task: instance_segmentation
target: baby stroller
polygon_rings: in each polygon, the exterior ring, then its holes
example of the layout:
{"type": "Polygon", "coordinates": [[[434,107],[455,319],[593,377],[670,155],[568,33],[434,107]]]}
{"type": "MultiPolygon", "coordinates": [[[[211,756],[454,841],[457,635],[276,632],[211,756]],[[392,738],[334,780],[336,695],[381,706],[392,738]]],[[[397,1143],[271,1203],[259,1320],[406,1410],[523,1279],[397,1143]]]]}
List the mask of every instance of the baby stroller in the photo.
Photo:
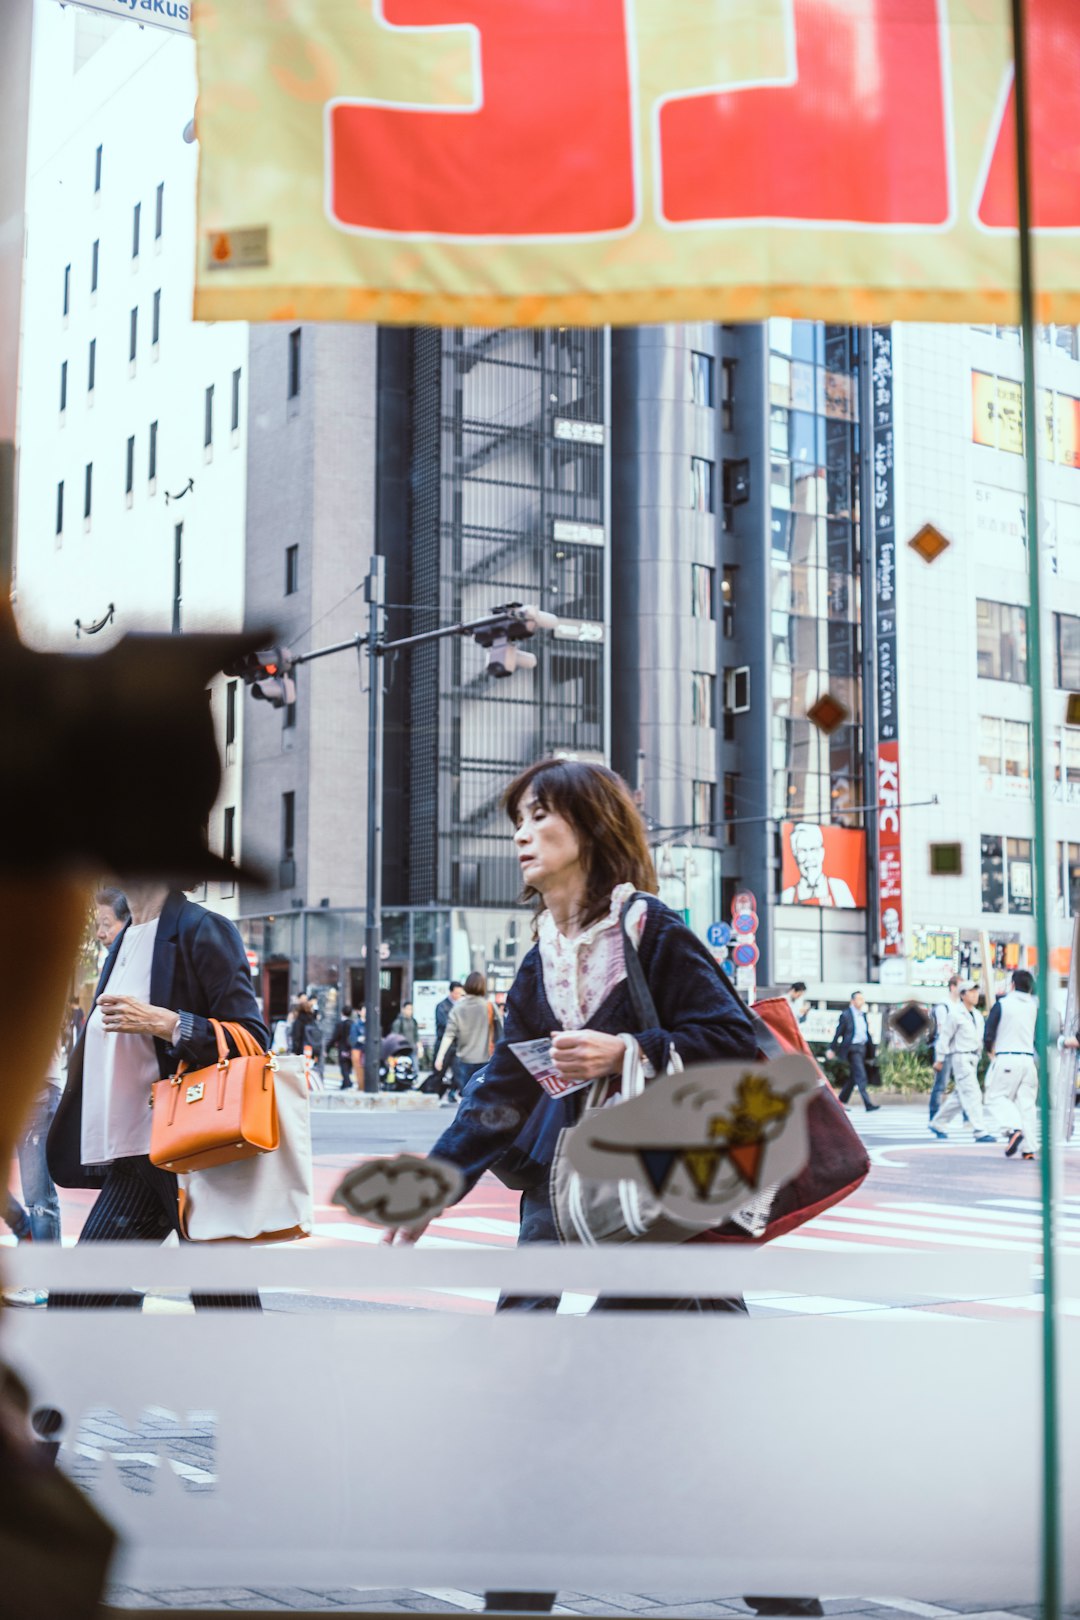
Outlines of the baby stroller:
{"type": "Polygon", "coordinates": [[[400,1092],[412,1090],[417,1077],[417,1069],[413,1047],[404,1035],[393,1033],[382,1039],[380,1051],[380,1084],[385,1091],[400,1092]]]}

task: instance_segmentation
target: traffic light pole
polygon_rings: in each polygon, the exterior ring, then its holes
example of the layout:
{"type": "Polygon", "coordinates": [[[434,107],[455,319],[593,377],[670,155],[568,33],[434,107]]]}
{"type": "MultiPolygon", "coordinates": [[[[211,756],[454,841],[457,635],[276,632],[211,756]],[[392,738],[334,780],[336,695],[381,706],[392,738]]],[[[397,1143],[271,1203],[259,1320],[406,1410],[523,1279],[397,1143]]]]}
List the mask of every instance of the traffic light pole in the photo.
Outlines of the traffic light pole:
{"type": "Polygon", "coordinates": [[[515,669],[533,667],[535,659],[518,645],[539,629],[555,627],[557,618],[535,607],[512,602],[480,618],[388,642],[383,639],[385,606],[385,558],[377,554],[372,558],[364,590],[369,611],[367,633],[299,655],[282,646],[253,656],[233,671],[276,708],[289,699],[286,690],[293,668],[340,652],[366,649],[368,674],[368,746],[367,869],[365,931],[365,1009],[364,1092],[378,1092],[382,1041],[380,1004],[382,877],[382,840],[384,699],[381,660],[386,654],[455,636],[470,636],[488,650],[488,671],[498,676],[511,676],[515,669]],[[265,679],[274,692],[262,691],[257,683],[265,679]]]}

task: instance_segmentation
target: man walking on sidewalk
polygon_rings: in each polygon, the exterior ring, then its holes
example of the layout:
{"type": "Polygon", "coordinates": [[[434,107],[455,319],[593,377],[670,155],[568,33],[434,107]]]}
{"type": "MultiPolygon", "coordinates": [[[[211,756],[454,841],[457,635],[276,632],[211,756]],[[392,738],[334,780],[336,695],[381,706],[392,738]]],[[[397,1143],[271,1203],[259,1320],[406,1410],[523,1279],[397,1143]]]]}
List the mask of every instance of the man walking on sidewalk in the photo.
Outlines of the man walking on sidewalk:
{"type": "Polygon", "coordinates": [[[944,1038],[953,1013],[960,1003],[961,976],[954,973],[948,980],[948,1000],[934,1007],[935,1033],[933,1048],[935,1076],[929,1102],[929,1121],[933,1122],[945,1098],[952,1075],[952,1055],[946,1049],[944,1038]]]}
{"type": "Polygon", "coordinates": [[[939,1057],[934,1067],[941,1072],[948,1063],[954,1085],[929,1125],[932,1135],[943,1140],[947,1138],[947,1127],[957,1114],[963,1113],[972,1124],[977,1142],[992,1143],[997,1139],[984,1120],[983,1101],[977,1078],[977,1066],[983,1043],[984,1021],[976,1006],[979,990],[973,980],[958,981],[959,1000],[945,1014],[944,1024],[939,1026],[935,1050],[939,1057]]]}
{"type": "Polygon", "coordinates": [[[857,1087],[867,1112],[877,1111],[880,1106],[871,1102],[867,1086],[866,1062],[874,1058],[875,1048],[869,1033],[864,996],[860,990],[852,994],[849,1006],[841,1013],[834,1035],[832,1045],[825,1054],[828,1059],[839,1058],[847,1062],[849,1070],[848,1078],[839,1094],[839,1102],[846,1105],[851,1096],[853,1089],[857,1087]]]}
{"type": "Polygon", "coordinates": [[[1034,1040],[1038,1004],[1031,974],[1021,969],[1012,973],[1012,990],[997,1001],[986,1022],[984,1042],[993,1059],[986,1079],[985,1108],[995,1127],[1007,1136],[1006,1156],[1012,1157],[1022,1148],[1022,1158],[1034,1160],[1037,1136],[1036,1106],[1038,1093],[1038,1072],[1034,1040]]]}

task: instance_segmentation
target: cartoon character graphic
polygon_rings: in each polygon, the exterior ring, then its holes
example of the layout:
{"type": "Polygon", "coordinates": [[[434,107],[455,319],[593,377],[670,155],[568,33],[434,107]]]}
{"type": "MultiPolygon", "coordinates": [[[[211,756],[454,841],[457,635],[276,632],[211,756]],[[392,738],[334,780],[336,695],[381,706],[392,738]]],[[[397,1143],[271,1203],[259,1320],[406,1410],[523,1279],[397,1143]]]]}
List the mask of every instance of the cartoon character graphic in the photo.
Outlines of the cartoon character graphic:
{"type": "Polygon", "coordinates": [[[593,1110],[567,1135],[567,1157],[580,1177],[593,1181],[631,1181],[660,1201],[667,1215],[701,1225],[705,1213],[719,1223],[742,1208],[756,1195],[784,1184],[801,1170],[809,1153],[805,1108],[819,1081],[816,1069],[805,1056],[789,1054],[748,1070],[745,1064],[710,1064],[654,1080],[641,1095],[616,1106],[593,1110]]]}

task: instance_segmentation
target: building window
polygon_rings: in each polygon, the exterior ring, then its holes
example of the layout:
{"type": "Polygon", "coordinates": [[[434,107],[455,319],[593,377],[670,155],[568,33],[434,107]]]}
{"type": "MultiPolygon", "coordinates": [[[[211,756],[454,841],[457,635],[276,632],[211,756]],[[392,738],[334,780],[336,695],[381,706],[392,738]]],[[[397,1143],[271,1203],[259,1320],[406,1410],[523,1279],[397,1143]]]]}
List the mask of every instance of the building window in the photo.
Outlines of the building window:
{"type": "Polygon", "coordinates": [[[64,483],[61,479],[57,485],[56,510],[56,535],[59,536],[63,534],[64,512],[64,483]]]}
{"type": "Polygon", "coordinates": [[[1023,684],[1027,682],[1027,611],[1025,607],[977,599],[977,672],[980,677],[1023,684]]]}
{"type": "Polygon", "coordinates": [[[1071,842],[1066,844],[1058,843],[1058,888],[1059,914],[1072,917],[1080,913],[1080,843],[1071,842]]]}
{"type": "Polygon", "coordinates": [[[696,618],[711,620],[715,618],[714,589],[715,569],[707,565],[693,564],[691,574],[692,590],[691,613],[696,618]]]}
{"type": "Polygon", "coordinates": [[[295,594],[298,589],[298,545],[294,544],[285,548],[285,596],[295,594]]]}
{"type": "Polygon", "coordinates": [[[723,359],[721,370],[721,426],[724,431],[733,431],[734,386],[736,361],[732,359],[723,359]]]}
{"type": "Polygon", "coordinates": [[[1008,838],[1006,844],[1008,887],[1008,912],[1016,914],[1032,914],[1033,907],[1032,847],[1030,839],[1008,838]]]}
{"type": "Polygon", "coordinates": [[[231,424],[231,432],[238,432],[240,419],[240,407],[241,369],[237,368],[232,375],[231,424]]]}
{"type": "Polygon", "coordinates": [[[282,794],[282,859],[291,860],[295,854],[295,792],[289,791],[282,794]]]}
{"type": "Polygon", "coordinates": [[[1028,798],[1031,791],[1031,761],[1030,728],[1028,723],[981,715],[979,725],[979,766],[985,790],[1003,796],[1028,798]]]}
{"type": "Polygon", "coordinates": [[[88,375],[87,388],[88,392],[92,392],[95,388],[96,376],[96,339],[91,339],[89,344],[88,355],[88,375]]]}
{"type": "Polygon", "coordinates": [[[183,523],[177,523],[174,528],[174,569],[173,592],[172,634],[177,634],[181,632],[182,589],[182,561],[183,523]]]}
{"type": "Polygon", "coordinates": [[[92,493],[93,463],[88,463],[85,468],[84,491],[84,521],[90,522],[92,508],[92,493]]]}
{"type": "Polygon", "coordinates": [[[981,865],[982,913],[1001,913],[1004,909],[1004,876],[1002,838],[991,835],[983,835],[981,839],[981,865]]]}
{"type": "Polygon", "coordinates": [[[235,806],[227,806],[224,811],[222,855],[224,860],[231,863],[235,861],[235,806]]]}
{"type": "Polygon", "coordinates": [[[96,240],[92,243],[91,283],[90,290],[92,294],[98,290],[99,272],[100,241],[96,240]]]}
{"type": "Polygon", "coordinates": [[[130,315],[129,338],[129,360],[133,365],[136,361],[137,351],[138,321],[138,310],[137,306],[131,309],[130,315]]]}
{"type": "Polygon", "coordinates": [[[155,221],[154,236],[156,241],[161,238],[163,230],[163,209],[164,181],[157,185],[155,204],[155,221]]]}
{"type": "Polygon", "coordinates": [[[1073,692],[1080,691],[1080,617],[1063,614],[1054,614],[1055,683],[1058,688],[1073,692]]]}
{"type": "Polygon", "coordinates": [[[71,266],[69,263],[65,268],[63,279],[63,307],[62,312],[65,317],[69,315],[70,309],[71,266]]]}
{"type": "Polygon", "coordinates": [[[128,436],[126,448],[125,493],[129,500],[129,504],[133,494],[135,447],[135,436],[128,436]]]}
{"type": "Polygon", "coordinates": [[[694,510],[712,514],[715,510],[715,463],[705,458],[691,457],[690,465],[691,475],[691,505],[694,510]]]}
{"type": "Polygon", "coordinates": [[[160,341],[161,289],[154,291],[152,310],[152,333],[151,338],[152,346],[156,348],[160,341]]]}
{"type": "Polygon", "coordinates": [[[233,747],[236,741],[237,727],[237,697],[238,683],[235,679],[227,683],[226,690],[225,737],[225,745],[227,749],[233,747]]]}
{"type": "Polygon", "coordinates": [[[690,356],[692,397],[695,404],[707,407],[713,407],[715,403],[715,390],[714,386],[715,360],[711,355],[692,350],[690,356]]]}
{"type": "Polygon", "coordinates": [[[724,829],[724,842],[728,845],[733,845],[736,841],[736,823],[738,819],[739,779],[738,773],[726,772],[723,779],[724,793],[724,807],[723,811],[724,829]]]}
{"type": "Polygon", "coordinates": [[[66,412],[67,399],[68,364],[66,360],[61,363],[60,390],[60,413],[66,412]]]}
{"type": "Polygon", "coordinates": [[[1080,730],[1066,727],[1059,733],[1055,769],[1054,797],[1072,803],[1080,802],[1080,730]]]}
{"type": "Polygon", "coordinates": [[[204,422],[204,447],[208,448],[212,446],[213,438],[213,413],[214,385],[209,385],[205,391],[204,422]]]}
{"type": "Polygon", "coordinates": [[[148,478],[152,483],[156,481],[157,469],[157,454],[158,422],[154,421],[150,424],[149,436],[148,478]]]}
{"type": "Polygon", "coordinates": [[[692,804],[693,826],[708,831],[712,830],[716,818],[715,811],[715,798],[716,790],[714,782],[694,780],[692,788],[692,804]]]}
{"type": "Polygon", "coordinates": [[[289,333],[288,342],[288,398],[292,399],[298,397],[300,391],[301,371],[301,328],[296,328],[289,333]]]}
{"type": "Polygon", "coordinates": [[[692,677],[692,720],[694,725],[704,728],[715,728],[715,676],[702,672],[693,672],[692,677]]]}
{"type": "Polygon", "coordinates": [[[132,258],[135,259],[139,257],[140,249],[141,217],[141,203],[137,202],[134,206],[133,213],[132,258]]]}
{"type": "Polygon", "coordinates": [[[1028,915],[1033,911],[1032,846],[1028,838],[1004,838],[994,835],[983,835],[981,841],[982,906],[983,912],[1028,915]]]}
{"type": "Polygon", "coordinates": [[[722,571],[721,592],[722,633],[727,639],[734,636],[734,621],[737,568],[733,566],[725,566],[722,571]]]}
{"type": "Polygon", "coordinates": [[[101,189],[103,149],[102,145],[98,145],[96,149],[94,169],[94,194],[99,193],[101,189]]]}

